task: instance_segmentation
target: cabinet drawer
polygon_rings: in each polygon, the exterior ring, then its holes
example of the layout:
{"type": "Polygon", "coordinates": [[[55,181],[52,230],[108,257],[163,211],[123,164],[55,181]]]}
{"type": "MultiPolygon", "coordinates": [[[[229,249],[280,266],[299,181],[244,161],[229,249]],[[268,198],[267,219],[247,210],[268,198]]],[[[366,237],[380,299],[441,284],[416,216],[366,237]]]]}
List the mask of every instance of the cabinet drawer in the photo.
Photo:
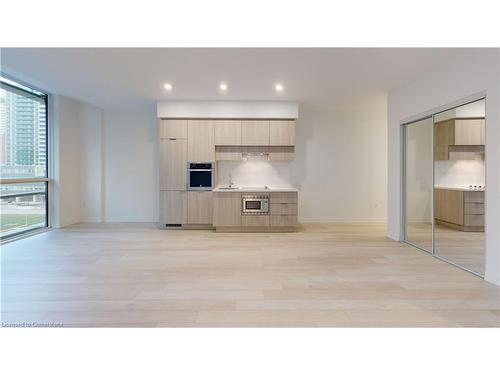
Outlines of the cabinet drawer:
{"type": "Polygon", "coordinates": [[[464,206],[464,212],[467,216],[467,214],[471,214],[478,215],[478,214],[483,215],[484,213],[484,203],[465,203],[464,206]]]}
{"type": "Polygon", "coordinates": [[[484,215],[464,215],[464,225],[467,226],[484,226],[484,215]]]}
{"type": "Polygon", "coordinates": [[[257,227],[265,227],[269,226],[269,216],[267,215],[242,215],[241,218],[242,222],[242,226],[257,227]]]}
{"type": "Polygon", "coordinates": [[[273,201],[271,201],[271,212],[270,210],[271,215],[296,215],[297,213],[297,204],[295,203],[273,203],[273,201]]]}
{"type": "Polygon", "coordinates": [[[484,203],[484,194],[486,194],[482,191],[468,191],[464,192],[464,202],[471,202],[484,203]]]}
{"type": "Polygon", "coordinates": [[[271,204],[276,203],[297,203],[297,192],[278,192],[274,193],[271,193],[271,204]]]}
{"type": "Polygon", "coordinates": [[[274,216],[270,216],[270,225],[275,227],[286,226],[288,227],[297,225],[297,216],[295,215],[282,215],[276,216],[278,215],[272,215],[274,216]]]}

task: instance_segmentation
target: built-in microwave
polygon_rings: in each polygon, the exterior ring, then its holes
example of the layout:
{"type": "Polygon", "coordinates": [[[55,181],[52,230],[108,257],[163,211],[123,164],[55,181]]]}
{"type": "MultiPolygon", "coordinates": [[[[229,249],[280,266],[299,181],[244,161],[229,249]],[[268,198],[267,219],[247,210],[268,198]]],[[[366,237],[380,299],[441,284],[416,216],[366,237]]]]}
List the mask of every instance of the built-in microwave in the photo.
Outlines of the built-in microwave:
{"type": "Polygon", "coordinates": [[[197,162],[188,162],[187,169],[187,190],[213,190],[214,180],[214,168],[212,162],[205,162],[201,163],[197,162]]]}
{"type": "Polygon", "coordinates": [[[269,214],[269,195],[242,195],[242,214],[250,214],[265,215],[269,214]]]}

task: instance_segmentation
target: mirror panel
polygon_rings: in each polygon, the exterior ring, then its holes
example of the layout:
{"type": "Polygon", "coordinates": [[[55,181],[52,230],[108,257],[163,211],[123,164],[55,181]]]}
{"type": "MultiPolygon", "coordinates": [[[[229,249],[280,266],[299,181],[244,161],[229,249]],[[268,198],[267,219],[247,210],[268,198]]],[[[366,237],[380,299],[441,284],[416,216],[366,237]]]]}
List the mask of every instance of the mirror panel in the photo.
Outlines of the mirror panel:
{"type": "Polygon", "coordinates": [[[432,211],[433,173],[432,145],[433,119],[431,117],[405,125],[405,144],[404,146],[405,154],[404,158],[405,162],[404,168],[405,172],[405,206],[404,210],[405,214],[405,240],[410,243],[426,251],[432,253],[432,211]]]}
{"type": "Polygon", "coordinates": [[[434,251],[435,255],[480,275],[484,275],[485,256],[485,104],[484,99],[434,115],[434,183],[434,251]]]}

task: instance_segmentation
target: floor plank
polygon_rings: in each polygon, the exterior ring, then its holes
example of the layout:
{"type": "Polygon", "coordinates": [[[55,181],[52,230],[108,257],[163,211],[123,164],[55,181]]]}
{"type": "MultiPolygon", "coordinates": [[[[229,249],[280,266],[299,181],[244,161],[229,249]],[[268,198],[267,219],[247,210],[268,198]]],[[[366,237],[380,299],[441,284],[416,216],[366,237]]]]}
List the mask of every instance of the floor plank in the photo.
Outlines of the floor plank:
{"type": "Polygon", "coordinates": [[[4,325],[27,322],[57,323],[67,327],[429,327],[500,327],[500,289],[482,279],[403,244],[386,239],[384,226],[376,224],[310,224],[293,233],[217,233],[206,230],[159,230],[152,224],[81,224],[31,237],[3,245],[1,251],[1,318],[4,325]]]}

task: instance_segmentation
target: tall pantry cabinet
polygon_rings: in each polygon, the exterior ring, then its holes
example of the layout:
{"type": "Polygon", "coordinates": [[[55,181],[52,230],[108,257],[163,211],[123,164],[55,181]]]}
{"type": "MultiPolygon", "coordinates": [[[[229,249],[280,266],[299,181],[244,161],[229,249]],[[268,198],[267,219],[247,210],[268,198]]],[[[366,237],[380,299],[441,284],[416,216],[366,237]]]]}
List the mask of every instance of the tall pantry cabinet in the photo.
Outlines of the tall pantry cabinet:
{"type": "Polygon", "coordinates": [[[188,145],[187,140],[187,120],[160,120],[159,129],[160,172],[160,213],[159,218],[161,226],[173,226],[186,224],[187,220],[187,149],[188,145]]]}

